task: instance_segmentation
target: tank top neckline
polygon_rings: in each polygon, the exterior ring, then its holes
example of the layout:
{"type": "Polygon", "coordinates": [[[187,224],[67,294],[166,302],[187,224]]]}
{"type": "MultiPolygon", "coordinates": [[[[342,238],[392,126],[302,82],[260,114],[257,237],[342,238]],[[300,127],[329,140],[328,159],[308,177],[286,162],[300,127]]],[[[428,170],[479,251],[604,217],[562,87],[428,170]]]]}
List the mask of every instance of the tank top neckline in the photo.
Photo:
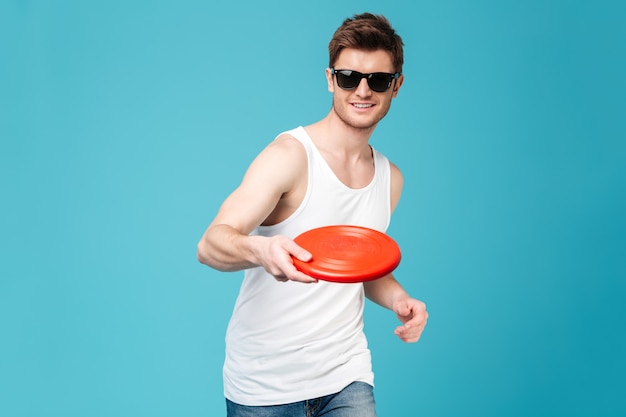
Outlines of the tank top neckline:
{"type": "MultiPolygon", "coordinates": [[[[349,186],[339,179],[319,150],[306,130],[303,126],[299,126],[298,131],[299,129],[303,133],[302,137],[308,142],[312,150],[316,155],[317,159],[322,162],[320,163],[329,174],[331,178],[346,190],[357,193],[366,191],[373,187],[379,173],[379,168],[377,158],[377,153],[372,145],[368,145],[371,149],[374,166],[374,174],[369,183],[362,187],[356,188],[349,187],[349,186]]],[[[313,161],[309,160],[309,164],[313,161]]]]}

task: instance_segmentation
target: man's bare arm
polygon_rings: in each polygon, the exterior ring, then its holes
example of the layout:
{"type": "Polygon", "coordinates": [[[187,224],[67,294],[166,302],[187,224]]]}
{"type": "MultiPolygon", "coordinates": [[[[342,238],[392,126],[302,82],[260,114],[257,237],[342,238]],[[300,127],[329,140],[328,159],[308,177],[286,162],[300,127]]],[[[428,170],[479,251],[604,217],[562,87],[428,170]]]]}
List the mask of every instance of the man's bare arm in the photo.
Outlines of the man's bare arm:
{"type": "Polygon", "coordinates": [[[314,279],[296,270],[291,260],[291,254],[305,261],[310,258],[310,254],[290,239],[283,236],[265,237],[248,234],[272,214],[283,197],[293,191],[307,169],[306,154],[302,146],[292,138],[282,137],[274,141],[253,161],[239,186],[224,202],[198,244],[197,258],[200,262],[222,271],[233,271],[258,266],[262,266],[279,280],[294,280],[313,283],[314,279]]]}

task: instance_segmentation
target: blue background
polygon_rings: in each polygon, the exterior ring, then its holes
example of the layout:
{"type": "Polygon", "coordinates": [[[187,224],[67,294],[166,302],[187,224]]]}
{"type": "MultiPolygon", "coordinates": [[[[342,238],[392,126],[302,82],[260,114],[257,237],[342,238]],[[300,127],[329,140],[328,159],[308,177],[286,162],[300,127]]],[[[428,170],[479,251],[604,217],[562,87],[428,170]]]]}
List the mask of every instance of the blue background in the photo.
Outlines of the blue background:
{"type": "Polygon", "coordinates": [[[242,274],[222,274],[196,263],[195,245],[222,201],[239,182],[250,160],[279,132],[325,116],[332,102],[324,81],[328,40],[344,18],[362,10],[386,14],[406,42],[405,84],[371,141],[404,171],[406,186],[389,232],[400,244],[404,256],[396,276],[414,296],[428,303],[431,319],[420,343],[406,346],[393,336],[394,314],[368,303],[365,326],[373,352],[379,416],[626,416],[626,304],[626,3],[619,1],[314,1],[302,3],[276,0],[231,2],[175,1],[5,1],[0,2],[0,416],[211,416],[224,414],[221,374],[224,334],[242,274]]]}

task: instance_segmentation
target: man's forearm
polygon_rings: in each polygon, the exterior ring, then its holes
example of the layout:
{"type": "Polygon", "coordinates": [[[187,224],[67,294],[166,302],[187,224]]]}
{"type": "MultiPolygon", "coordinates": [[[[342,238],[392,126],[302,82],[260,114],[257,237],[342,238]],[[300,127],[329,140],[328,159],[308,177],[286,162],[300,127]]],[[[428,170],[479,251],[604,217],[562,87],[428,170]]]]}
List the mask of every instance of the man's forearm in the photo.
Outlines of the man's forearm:
{"type": "Polygon", "coordinates": [[[403,297],[408,297],[408,295],[402,287],[395,279],[392,274],[390,274],[382,278],[364,283],[365,294],[368,299],[388,309],[393,309],[394,302],[403,297]]]}
{"type": "Polygon", "coordinates": [[[250,236],[242,234],[230,226],[223,224],[210,226],[198,244],[197,257],[200,262],[213,268],[222,271],[233,272],[258,266],[257,260],[253,250],[253,243],[257,236],[250,236]]]}

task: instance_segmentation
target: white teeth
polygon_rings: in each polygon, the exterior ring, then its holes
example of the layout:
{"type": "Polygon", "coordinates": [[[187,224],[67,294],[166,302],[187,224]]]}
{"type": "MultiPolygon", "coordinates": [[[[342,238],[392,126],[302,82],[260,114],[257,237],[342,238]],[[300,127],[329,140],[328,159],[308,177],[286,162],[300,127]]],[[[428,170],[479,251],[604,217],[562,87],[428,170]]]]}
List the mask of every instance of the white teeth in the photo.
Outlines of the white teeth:
{"type": "Polygon", "coordinates": [[[354,106],[358,108],[367,108],[372,107],[372,104],[363,104],[355,103],[354,106]]]}

